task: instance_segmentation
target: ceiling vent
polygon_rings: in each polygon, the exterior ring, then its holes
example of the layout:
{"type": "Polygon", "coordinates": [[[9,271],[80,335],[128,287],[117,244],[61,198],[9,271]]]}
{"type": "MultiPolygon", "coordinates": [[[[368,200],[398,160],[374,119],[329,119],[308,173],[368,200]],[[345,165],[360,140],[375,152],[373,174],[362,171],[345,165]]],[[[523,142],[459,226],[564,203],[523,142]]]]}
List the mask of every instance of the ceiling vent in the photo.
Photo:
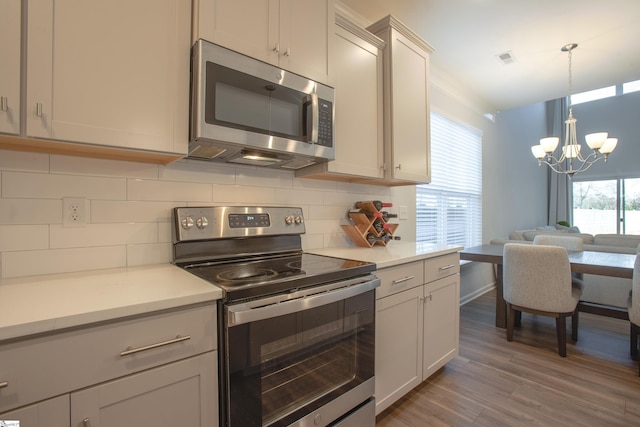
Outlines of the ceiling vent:
{"type": "Polygon", "coordinates": [[[500,61],[505,65],[514,63],[515,59],[511,51],[506,51],[495,56],[498,58],[499,62],[500,61]]]}

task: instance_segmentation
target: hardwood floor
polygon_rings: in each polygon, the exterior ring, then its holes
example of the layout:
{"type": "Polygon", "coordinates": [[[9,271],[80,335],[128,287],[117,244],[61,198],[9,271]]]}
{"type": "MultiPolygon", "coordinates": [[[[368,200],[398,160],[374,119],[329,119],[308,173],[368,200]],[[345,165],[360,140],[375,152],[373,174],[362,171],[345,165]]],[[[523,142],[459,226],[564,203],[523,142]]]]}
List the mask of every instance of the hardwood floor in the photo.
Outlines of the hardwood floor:
{"type": "MultiPolygon", "coordinates": [[[[376,427],[469,426],[640,426],[640,380],[637,362],[631,360],[629,354],[629,322],[580,312],[578,343],[567,342],[567,358],[560,357],[557,352],[554,319],[522,313],[522,327],[515,330],[513,343],[506,342],[505,330],[494,327],[494,293],[489,293],[461,307],[460,355],[428,380],[417,387],[377,417],[376,427]]],[[[566,324],[570,332],[570,320],[566,324]]]]}

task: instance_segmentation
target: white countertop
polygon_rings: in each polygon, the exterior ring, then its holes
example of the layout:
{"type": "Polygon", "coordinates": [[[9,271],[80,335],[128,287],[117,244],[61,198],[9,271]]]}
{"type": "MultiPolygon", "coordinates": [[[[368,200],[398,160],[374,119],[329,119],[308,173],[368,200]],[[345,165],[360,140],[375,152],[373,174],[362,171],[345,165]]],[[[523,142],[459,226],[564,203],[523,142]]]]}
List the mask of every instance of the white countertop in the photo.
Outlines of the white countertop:
{"type": "Polygon", "coordinates": [[[220,299],[222,295],[221,289],[171,264],[157,264],[144,266],[39,276],[34,276],[0,280],[0,341],[8,339],[46,332],[134,315],[220,299]]]}
{"type": "Polygon", "coordinates": [[[415,261],[422,260],[439,256],[457,252],[463,249],[463,246],[438,245],[431,243],[392,241],[386,246],[381,246],[377,245],[371,248],[357,247],[335,248],[313,249],[308,250],[307,252],[316,254],[357,260],[376,263],[377,269],[389,267],[415,261]]]}

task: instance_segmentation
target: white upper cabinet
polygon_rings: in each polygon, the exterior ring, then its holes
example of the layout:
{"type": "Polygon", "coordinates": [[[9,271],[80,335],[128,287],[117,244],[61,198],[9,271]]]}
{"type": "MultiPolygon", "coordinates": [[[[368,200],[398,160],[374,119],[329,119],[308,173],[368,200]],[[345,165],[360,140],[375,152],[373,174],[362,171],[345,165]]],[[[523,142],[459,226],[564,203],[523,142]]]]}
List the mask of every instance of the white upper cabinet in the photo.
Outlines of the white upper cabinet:
{"type": "Polygon", "coordinates": [[[16,134],[20,133],[20,78],[21,44],[21,0],[1,0],[0,5],[0,127],[0,133],[16,134]]]}
{"type": "Polygon", "coordinates": [[[201,38],[314,80],[331,85],[329,77],[329,60],[331,55],[334,17],[334,0],[307,0],[303,1],[289,0],[199,0],[195,9],[193,40],[201,38]]]}
{"type": "Polygon", "coordinates": [[[383,124],[383,57],[384,41],[337,14],[334,35],[334,52],[331,64],[332,69],[331,73],[336,91],[335,114],[335,135],[336,157],[334,161],[297,170],[295,176],[350,181],[360,181],[364,179],[383,179],[383,145],[384,141],[383,124]]]}
{"type": "Polygon", "coordinates": [[[88,2],[80,0],[30,0],[27,4],[28,33],[26,83],[26,137],[76,142],[102,146],[186,155],[188,141],[191,2],[178,0],[105,0],[88,2]]]}
{"type": "Polygon", "coordinates": [[[384,92],[385,98],[384,111],[385,141],[385,181],[390,185],[398,185],[430,182],[430,118],[429,95],[429,56],[433,49],[408,28],[392,16],[381,19],[367,28],[386,42],[384,58],[385,66],[384,92]]]}

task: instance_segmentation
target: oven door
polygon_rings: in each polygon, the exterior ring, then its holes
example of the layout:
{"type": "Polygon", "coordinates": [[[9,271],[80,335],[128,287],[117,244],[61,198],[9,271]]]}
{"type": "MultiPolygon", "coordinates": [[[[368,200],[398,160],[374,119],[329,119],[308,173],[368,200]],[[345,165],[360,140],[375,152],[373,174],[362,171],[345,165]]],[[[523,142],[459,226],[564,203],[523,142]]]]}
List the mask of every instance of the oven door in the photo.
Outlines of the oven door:
{"type": "Polygon", "coordinates": [[[370,398],[374,392],[375,288],[381,282],[374,276],[367,276],[367,281],[352,280],[247,303],[226,307],[226,334],[224,368],[226,381],[223,399],[226,426],[246,426],[326,425],[338,419],[370,398]]]}

